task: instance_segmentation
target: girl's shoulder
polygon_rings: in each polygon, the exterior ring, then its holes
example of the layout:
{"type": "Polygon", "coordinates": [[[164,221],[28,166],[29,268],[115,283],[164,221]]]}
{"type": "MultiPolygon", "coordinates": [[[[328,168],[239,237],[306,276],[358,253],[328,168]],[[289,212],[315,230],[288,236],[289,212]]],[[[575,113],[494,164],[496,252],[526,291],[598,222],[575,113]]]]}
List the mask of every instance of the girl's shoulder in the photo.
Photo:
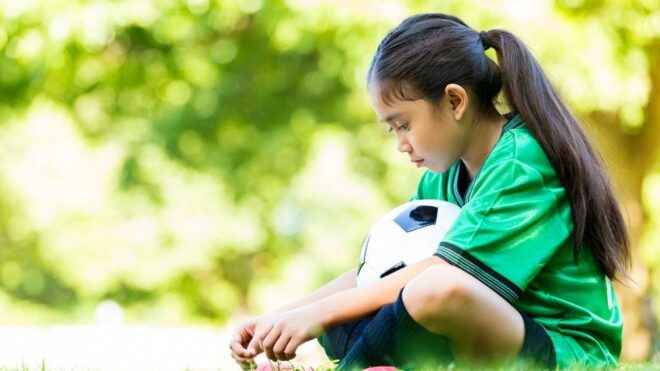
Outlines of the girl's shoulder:
{"type": "Polygon", "coordinates": [[[476,177],[473,193],[477,193],[484,190],[490,191],[499,184],[502,188],[513,184],[520,184],[526,181],[550,190],[555,193],[560,194],[565,192],[554,168],[550,162],[545,152],[538,141],[522,119],[517,125],[504,130],[499,140],[493,149],[476,177]]]}
{"type": "Polygon", "coordinates": [[[496,166],[514,161],[522,166],[538,171],[545,177],[556,177],[556,173],[541,145],[522,118],[517,114],[518,120],[512,119],[505,126],[499,140],[491,152],[484,165],[484,169],[491,166],[496,166]],[[508,127],[513,121],[513,125],[508,127]]]}

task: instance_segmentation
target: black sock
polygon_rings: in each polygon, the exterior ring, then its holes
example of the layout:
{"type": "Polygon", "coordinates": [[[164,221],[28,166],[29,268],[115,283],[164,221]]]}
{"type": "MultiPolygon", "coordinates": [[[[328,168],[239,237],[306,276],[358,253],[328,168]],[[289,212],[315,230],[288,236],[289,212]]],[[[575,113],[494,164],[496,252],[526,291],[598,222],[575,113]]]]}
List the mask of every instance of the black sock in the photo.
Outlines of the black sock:
{"type": "Polygon", "coordinates": [[[402,299],[402,289],[396,302],[382,307],[376,315],[364,329],[360,338],[354,345],[338,366],[338,370],[351,370],[357,368],[363,368],[371,366],[384,365],[399,366],[424,363],[440,364],[449,362],[453,359],[449,347],[449,343],[446,337],[432,333],[414,321],[404,306],[402,299]]]}
{"type": "Polygon", "coordinates": [[[368,323],[373,319],[373,315],[362,319],[342,324],[327,330],[323,335],[318,338],[318,341],[323,348],[326,354],[330,360],[336,360],[345,358],[348,353],[361,336],[363,330],[368,323]]]}

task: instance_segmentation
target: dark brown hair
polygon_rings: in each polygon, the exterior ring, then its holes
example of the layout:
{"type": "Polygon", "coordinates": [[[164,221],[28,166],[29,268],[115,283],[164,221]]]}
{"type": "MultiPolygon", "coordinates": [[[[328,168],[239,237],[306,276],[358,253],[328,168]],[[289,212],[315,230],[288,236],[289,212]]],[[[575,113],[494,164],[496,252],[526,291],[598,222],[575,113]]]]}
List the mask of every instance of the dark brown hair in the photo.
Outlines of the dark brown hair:
{"type": "Polygon", "coordinates": [[[423,14],[410,17],[388,33],[379,45],[368,72],[368,83],[377,82],[383,101],[388,102],[394,98],[402,100],[424,99],[434,104],[443,97],[445,87],[450,83],[461,85],[475,95],[479,112],[494,110],[494,102],[501,89],[511,111],[521,115],[547,155],[567,193],[570,202],[574,227],[574,257],[576,262],[586,240],[607,278],[615,279],[618,271],[625,276],[630,262],[629,238],[625,223],[601,159],[592,146],[574,116],[561,100],[534,57],[521,40],[509,32],[497,29],[479,33],[455,17],[442,14],[423,14]],[[484,50],[491,47],[496,51],[498,64],[488,57],[484,50]]]}

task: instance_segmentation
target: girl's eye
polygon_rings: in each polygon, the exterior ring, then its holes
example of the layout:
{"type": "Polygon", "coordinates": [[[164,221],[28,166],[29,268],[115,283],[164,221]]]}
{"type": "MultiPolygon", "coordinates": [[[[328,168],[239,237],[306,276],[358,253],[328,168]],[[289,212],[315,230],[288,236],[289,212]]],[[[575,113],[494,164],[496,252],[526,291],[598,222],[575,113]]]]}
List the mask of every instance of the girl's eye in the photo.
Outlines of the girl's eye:
{"type": "MultiPolygon", "coordinates": [[[[401,130],[407,131],[409,127],[409,124],[407,123],[403,124],[402,124],[397,127],[396,130],[403,129],[401,130]]],[[[389,131],[390,133],[395,130],[391,125],[388,129],[388,133],[389,131]]]]}

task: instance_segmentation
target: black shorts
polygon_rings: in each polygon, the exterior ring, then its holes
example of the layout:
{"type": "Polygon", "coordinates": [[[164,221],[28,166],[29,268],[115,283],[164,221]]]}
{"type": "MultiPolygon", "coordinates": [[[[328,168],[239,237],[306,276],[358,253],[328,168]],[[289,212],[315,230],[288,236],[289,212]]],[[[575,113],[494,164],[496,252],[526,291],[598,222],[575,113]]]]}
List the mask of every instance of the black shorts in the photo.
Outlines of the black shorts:
{"type": "MultiPolygon", "coordinates": [[[[524,362],[532,362],[541,367],[551,369],[556,368],[556,357],[554,345],[544,328],[537,322],[523,312],[518,311],[522,316],[524,323],[524,329],[525,333],[522,348],[518,355],[518,359],[524,362]]],[[[318,339],[320,344],[324,349],[328,357],[333,360],[341,360],[350,350],[353,345],[360,337],[365,327],[375,316],[370,316],[360,320],[343,324],[330,329],[318,339]]],[[[439,357],[442,359],[453,359],[453,355],[447,355],[439,357]]]]}
{"type": "Polygon", "coordinates": [[[524,313],[518,310],[522,317],[524,322],[524,330],[525,334],[522,348],[518,356],[523,361],[527,360],[532,361],[540,366],[552,369],[556,368],[556,355],[554,346],[549,336],[545,330],[540,324],[524,313]]]}

